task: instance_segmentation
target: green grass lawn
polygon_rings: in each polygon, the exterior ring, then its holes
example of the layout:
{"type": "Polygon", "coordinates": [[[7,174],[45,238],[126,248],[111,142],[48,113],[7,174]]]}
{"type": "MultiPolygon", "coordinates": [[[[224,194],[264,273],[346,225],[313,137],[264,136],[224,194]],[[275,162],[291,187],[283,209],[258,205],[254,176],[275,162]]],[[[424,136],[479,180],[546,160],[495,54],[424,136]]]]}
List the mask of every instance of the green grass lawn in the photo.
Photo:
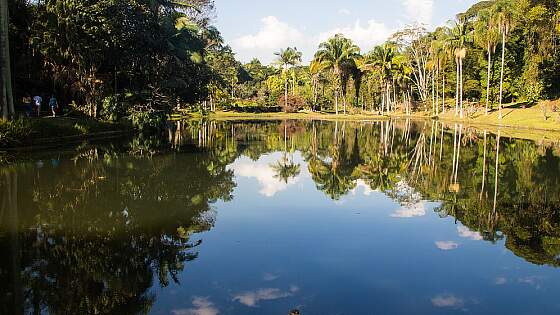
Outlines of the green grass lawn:
{"type": "Polygon", "coordinates": [[[0,121],[0,147],[4,148],[31,145],[35,143],[46,142],[48,141],[55,142],[59,139],[61,143],[66,139],[74,137],[76,138],[89,136],[102,133],[113,132],[118,132],[127,130],[126,126],[119,124],[100,121],[83,116],[77,116],[75,117],[59,117],[53,118],[49,117],[35,118],[24,118],[11,121],[0,121]]]}
{"type": "Polygon", "coordinates": [[[375,114],[364,113],[362,114],[349,114],[345,115],[341,113],[337,114],[326,112],[318,112],[304,111],[296,113],[285,113],[281,112],[275,113],[247,113],[229,112],[219,111],[215,113],[211,113],[208,117],[220,120],[252,120],[283,119],[304,119],[327,120],[371,120],[388,119],[388,117],[375,114]]]}

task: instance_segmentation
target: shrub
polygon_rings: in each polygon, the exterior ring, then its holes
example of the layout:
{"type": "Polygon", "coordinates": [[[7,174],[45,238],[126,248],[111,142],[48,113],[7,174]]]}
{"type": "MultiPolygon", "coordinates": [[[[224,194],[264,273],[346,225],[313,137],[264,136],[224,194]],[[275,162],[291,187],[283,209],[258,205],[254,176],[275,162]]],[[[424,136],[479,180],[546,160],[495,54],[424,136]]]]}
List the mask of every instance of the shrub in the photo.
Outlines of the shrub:
{"type": "Polygon", "coordinates": [[[281,96],[278,100],[278,104],[282,109],[284,112],[289,113],[295,113],[303,109],[305,105],[305,101],[303,97],[295,95],[288,95],[287,102],[286,101],[285,96],[281,96]]]}
{"type": "Polygon", "coordinates": [[[20,144],[24,142],[31,134],[33,129],[32,125],[29,120],[20,119],[6,121],[0,120],[0,147],[5,147],[20,144]]]}

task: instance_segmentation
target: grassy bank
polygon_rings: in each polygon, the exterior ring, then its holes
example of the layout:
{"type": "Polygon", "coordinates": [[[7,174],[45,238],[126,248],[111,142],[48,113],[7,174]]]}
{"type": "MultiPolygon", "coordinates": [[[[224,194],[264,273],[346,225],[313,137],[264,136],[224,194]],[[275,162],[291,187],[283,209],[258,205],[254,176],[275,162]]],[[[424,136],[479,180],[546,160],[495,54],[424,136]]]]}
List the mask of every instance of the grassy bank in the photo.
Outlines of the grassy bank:
{"type": "Polygon", "coordinates": [[[0,121],[0,148],[10,148],[52,144],[61,144],[91,137],[123,133],[131,129],[126,126],[121,124],[104,122],[86,117],[62,117],[50,118],[45,117],[43,118],[35,118],[19,119],[12,121],[0,121]]]}
{"type": "MultiPolygon", "coordinates": [[[[316,112],[306,111],[295,113],[285,113],[281,112],[275,113],[246,113],[218,111],[219,112],[211,113],[206,117],[213,119],[220,120],[270,120],[291,119],[295,120],[300,119],[327,120],[374,120],[387,119],[390,117],[373,114],[346,114],[348,115],[341,114],[337,115],[333,113],[323,112],[316,112]]],[[[203,115],[196,113],[194,114],[190,114],[186,116],[177,116],[177,118],[199,118],[204,117],[203,115]]]]}

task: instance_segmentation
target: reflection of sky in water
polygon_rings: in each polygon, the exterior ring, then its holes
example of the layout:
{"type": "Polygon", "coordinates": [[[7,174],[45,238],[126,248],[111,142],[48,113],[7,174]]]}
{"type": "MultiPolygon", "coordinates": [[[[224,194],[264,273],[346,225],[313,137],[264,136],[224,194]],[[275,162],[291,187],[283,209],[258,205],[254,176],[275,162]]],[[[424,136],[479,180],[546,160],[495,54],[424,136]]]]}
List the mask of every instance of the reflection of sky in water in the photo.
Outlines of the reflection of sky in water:
{"type": "MultiPolygon", "coordinates": [[[[294,153],[293,161],[302,165],[300,174],[286,183],[276,178],[272,165],[282,158],[282,152],[263,156],[256,162],[242,156],[228,167],[235,172],[237,186],[233,201],[214,204],[217,214],[216,226],[210,231],[197,235],[203,242],[199,249],[200,254],[179,276],[180,285],[173,284],[163,289],[154,289],[157,299],[153,309],[153,314],[198,315],[239,314],[288,314],[289,309],[300,308],[303,314],[481,314],[539,314],[560,312],[560,304],[555,297],[560,287],[560,276],[556,269],[529,264],[504,248],[503,240],[495,244],[482,240],[482,236],[449,218],[440,218],[434,211],[436,203],[420,200],[403,205],[396,203],[379,191],[372,190],[364,181],[358,180],[355,188],[338,202],[333,201],[317,188],[300,153],[294,153]],[[521,295],[524,299],[510,299],[521,295]]],[[[404,183],[399,183],[400,194],[413,194],[404,183]]]]}
{"type": "MultiPolygon", "coordinates": [[[[269,197],[273,197],[278,193],[284,191],[290,187],[296,185],[304,177],[309,177],[308,169],[302,170],[301,174],[294,178],[290,178],[287,183],[278,178],[273,167],[273,165],[282,159],[283,153],[275,153],[273,154],[263,156],[256,162],[255,162],[248,158],[242,157],[235,161],[229,168],[229,169],[233,170],[236,176],[245,178],[256,179],[259,185],[259,193],[264,196],[269,197]]],[[[302,157],[298,154],[294,154],[293,157],[294,163],[301,163],[302,157]]],[[[290,154],[288,154],[288,159],[291,160],[290,154]]]]}

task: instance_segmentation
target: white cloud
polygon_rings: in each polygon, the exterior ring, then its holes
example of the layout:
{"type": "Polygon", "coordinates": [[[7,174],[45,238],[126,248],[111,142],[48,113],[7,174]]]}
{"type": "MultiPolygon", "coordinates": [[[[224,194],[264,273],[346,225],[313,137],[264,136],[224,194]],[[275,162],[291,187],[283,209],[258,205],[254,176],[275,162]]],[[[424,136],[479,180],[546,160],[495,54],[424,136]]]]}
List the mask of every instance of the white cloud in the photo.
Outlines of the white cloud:
{"type": "Polygon", "coordinates": [[[437,307],[454,308],[458,308],[462,307],[464,304],[464,300],[453,295],[439,295],[431,299],[432,304],[437,307]]]}
{"type": "Polygon", "coordinates": [[[234,296],[233,301],[237,301],[246,306],[251,307],[257,307],[259,302],[262,301],[274,300],[289,297],[298,292],[299,288],[296,286],[291,286],[288,291],[283,291],[277,288],[267,288],[259,289],[255,291],[251,291],[238,294],[234,296]]]}
{"type": "Polygon", "coordinates": [[[170,312],[174,315],[215,315],[219,314],[219,310],[215,307],[213,303],[208,300],[208,298],[202,297],[194,297],[192,303],[194,308],[184,309],[173,310],[170,312]]]}
{"type": "Polygon", "coordinates": [[[262,24],[257,33],[253,34],[244,35],[233,40],[232,45],[233,49],[240,54],[243,61],[248,61],[253,58],[258,58],[266,63],[271,62],[274,57],[274,52],[289,46],[294,46],[298,47],[306,43],[305,36],[302,31],[281,21],[276,16],[268,16],[261,19],[262,24]]]}
{"type": "Polygon", "coordinates": [[[231,167],[237,176],[252,178],[255,178],[258,182],[260,186],[259,193],[267,197],[273,197],[278,193],[285,190],[290,186],[295,185],[299,181],[300,177],[290,178],[287,183],[284,182],[275,177],[275,171],[267,164],[236,162],[231,167]]]}
{"type": "Polygon", "coordinates": [[[403,4],[407,17],[410,21],[422,23],[429,25],[431,25],[432,21],[434,6],[434,0],[403,0],[402,4],[403,4]]]}
{"type": "Polygon", "coordinates": [[[467,238],[473,240],[481,240],[483,239],[482,235],[478,232],[476,231],[472,231],[466,227],[464,226],[458,226],[457,229],[460,237],[467,238]]]}
{"type": "Polygon", "coordinates": [[[234,45],[239,48],[250,49],[258,48],[265,49],[276,49],[283,48],[289,45],[294,45],[294,43],[300,42],[303,40],[304,36],[302,32],[286,23],[282,22],[275,16],[268,16],[261,19],[262,25],[261,29],[254,35],[246,35],[234,40],[234,45]]]}
{"type": "Polygon", "coordinates": [[[404,206],[403,206],[399,209],[394,212],[396,213],[391,214],[391,217],[398,218],[409,218],[425,216],[426,214],[426,210],[423,202],[419,202],[417,203],[404,206]]]}
{"type": "Polygon", "coordinates": [[[451,241],[439,241],[435,242],[436,247],[440,249],[441,250],[448,251],[457,249],[459,245],[458,243],[451,241]]]}
{"type": "Polygon", "coordinates": [[[366,25],[362,25],[361,21],[357,20],[353,25],[338,27],[325,32],[320,33],[318,37],[317,43],[321,43],[336,34],[340,33],[351,39],[364,51],[368,51],[378,44],[380,44],[386,40],[393,32],[391,29],[384,24],[376,21],[377,20],[369,20],[366,25]]]}
{"type": "MultiPolygon", "coordinates": [[[[291,25],[281,20],[275,16],[268,16],[261,19],[261,25],[259,30],[253,34],[246,34],[233,39],[231,43],[234,50],[238,55],[238,58],[244,62],[248,62],[251,58],[258,58],[264,63],[270,63],[274,58],[274,53],[281,49],[288,47],[296,47],[303,52],[303,57],[304,61],[309,62],[312,58],[320,43],[326,40],[333,35],[340,33],[351,39],[364,51],[368,51],[376,45],[385,41],[395,31],[382,23],[375,20],[369,20],[364,26],[359,19],[352,24],[339,26],[325,31],[314,33],[306,33],[300,28],[291,25]]],[[[340,9],[338,14],[352,13],[348,10],[340,9]]]]}
{"type": "Polygon", "coordinates": [[[370,186],[364,180],[360,179],[359,178],[356,182],[356,187],[350,191],[353,196],[355,196],[361,188],[362,191],[364,196],[370,196],[372,192],[376,191],[374,190],[372,190],[370,186]]]}
{"type": "Polygon", "coordinates": [[[340,15],[351,15],[351,11],[349,9],[343,8],[341,9],[339,9],[338,12],[340,15]]]}

